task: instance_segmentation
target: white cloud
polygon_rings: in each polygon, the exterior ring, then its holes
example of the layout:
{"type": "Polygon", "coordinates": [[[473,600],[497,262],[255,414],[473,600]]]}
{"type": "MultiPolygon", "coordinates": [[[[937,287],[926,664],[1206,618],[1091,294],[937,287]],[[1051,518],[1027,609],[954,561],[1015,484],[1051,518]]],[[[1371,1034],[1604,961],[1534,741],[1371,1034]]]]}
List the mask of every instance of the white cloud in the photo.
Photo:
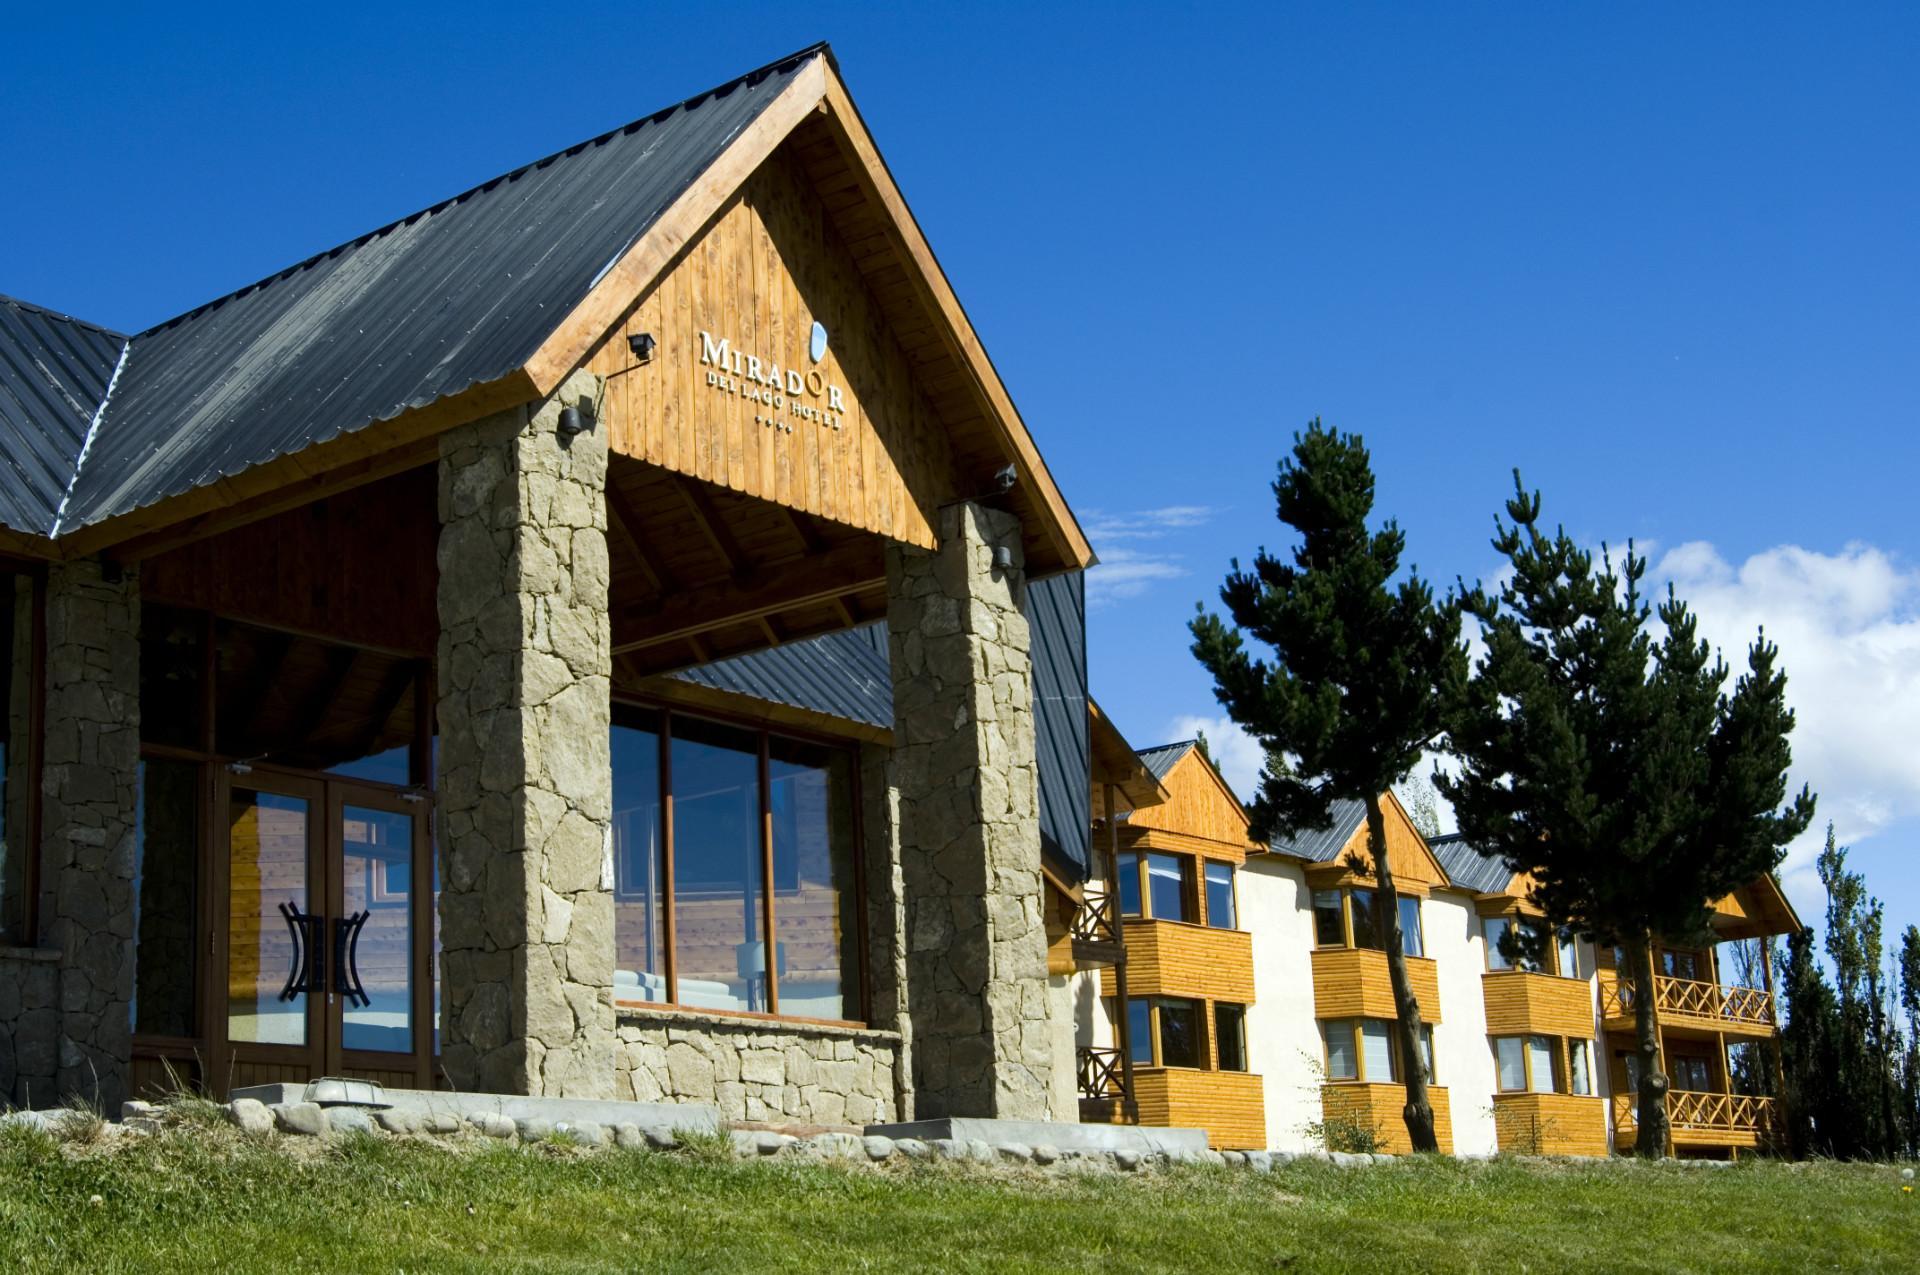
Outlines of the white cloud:
{"type": "Polygon", "coordinates": [[[1700,635],[1720,648],[1736,677],[1745,667],[1746,650],[1761,627],[1778,648],[1797,725],[1792,736],[1794,789],[1806,781],[1819,797],[1817,825],[1790,847],[1782,875],[1805,920],[1815,919],[1822,894],[1811,867],[1830,818],[1842,844],[1870,837],[1898,819],[1920,814],[1920,751],[1912,746],[1912,723],[1920,719],[1920,574],[1872,545],[1853,543],[1834,555],[1783,545],[1731,565],[1711,544],[1692,541],[1669,550],[1649,573],[1649,580],[1670,581],[1699,617],[1700,635]]]}
{"type": "Polygon", "coordinates": [[[1099,562],[1086,573],[1087,598],[1089,607],[1100,607],[1116,601],[1140,596],[1154,582],[1185,577],[1190,573],[1175,554],[1145,554],[1127,550],[1114,550],[1103,553],[1099,562]]]}
{"type": "Polygon", "coordinates": [[[1210,506],[1184,505],[1129,512],[1114,513],[1098,510],[1086,511],[1083,527],[1090,540],[1097,542],[1133,539],[1158,539],[1170,531],[1195,528],[1208,522],[1217,511],[1210,506]]]}

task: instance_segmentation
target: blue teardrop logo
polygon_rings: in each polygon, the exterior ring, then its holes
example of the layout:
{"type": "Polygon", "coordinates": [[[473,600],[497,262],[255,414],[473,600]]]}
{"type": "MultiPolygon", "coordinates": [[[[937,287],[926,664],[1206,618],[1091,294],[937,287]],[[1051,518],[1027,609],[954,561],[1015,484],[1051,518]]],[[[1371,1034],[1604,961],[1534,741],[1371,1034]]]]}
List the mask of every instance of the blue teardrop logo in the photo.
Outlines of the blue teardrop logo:
{"type": "Polygon", "coordinates": [[[827,351],[829,338],[828,331],[822,323],[815,321],[812,325],[810,343],[810,357],[813,362],[818,363],[823,359],[827,351]]]}

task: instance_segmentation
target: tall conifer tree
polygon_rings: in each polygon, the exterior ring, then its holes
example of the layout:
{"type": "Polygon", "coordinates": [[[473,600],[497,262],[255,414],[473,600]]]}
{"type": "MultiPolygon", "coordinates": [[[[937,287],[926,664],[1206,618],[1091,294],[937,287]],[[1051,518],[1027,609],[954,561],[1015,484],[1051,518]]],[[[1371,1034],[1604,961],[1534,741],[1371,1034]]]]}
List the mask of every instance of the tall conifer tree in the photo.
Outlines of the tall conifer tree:
{"type": "Polygon", "coordinates": [[[1369,457],[1360,436],[1326,430],[1316,418],[1296,440],[1273,485],[1279,520],[1301,537],[1289,560],[1260,551],[1248,572],[1236,561],[1219,594],[1233,625],[1203,611],[1192,623],[1194,653],[1215,679],[1217,697],[1231,719],[1261,741],[1269,759],[1250,807],[1255,837],[1268,841],[1330,826],[1332,802],[1346,798],[1364,803],[1374,890],[1375,933],[1383,935],[1396,1012],[1394,1039],[1407,1094],[1403,1116],[1415,1151],[1438,1150],[1420,1044],[1420,1008],[1407,973],[1399,921],[1398,895],[1388,854],[1382,796],[1405,777],[1441,731],[1439,686],[1465,677],[1466,663],[1457,604],[1435,602],[1432,591],[1413,571],[1399,572],[1405,538],[1394,521],[1369,529],[1376,489],[1369,457]],[[1242,631],[1271,650],[1272,662],[1248,653],[1242,631]]]}
{"type": "Polygon", "coordinates": [[[1603,554],[1598,564],[1561,529],[1549,537],[1539,528],[1540,498],[1525,491],[1518,475],[1493,544],[1511,563],[1511,578],[1495,596],[1475,589],[1466,604],[1485,629],[1486,654],[1449,712],[1450,749],[1462,762],[1457,776],[1435,776],[1471,843],[1535,878],[1535,902],[1594,941],[1623,947],[1630,967],[1639,1058],[1638,1151],[1664,1156],[1669,1128],[1655,1022],[1654,940],[1707,940],[1709,903],[1777,866],[1783,848],[1812,818],[1813,798],[1805,789],[1783,810],[1792,724],[1774,648],[1761,637],[1748,649],[1747,670],[1727,693],[1727,668],[1697,636],[1695,617],[1670,590],[1656,612],[1641,599],[1646,562],[1629,550],[1619,569],[1603,554]]]}

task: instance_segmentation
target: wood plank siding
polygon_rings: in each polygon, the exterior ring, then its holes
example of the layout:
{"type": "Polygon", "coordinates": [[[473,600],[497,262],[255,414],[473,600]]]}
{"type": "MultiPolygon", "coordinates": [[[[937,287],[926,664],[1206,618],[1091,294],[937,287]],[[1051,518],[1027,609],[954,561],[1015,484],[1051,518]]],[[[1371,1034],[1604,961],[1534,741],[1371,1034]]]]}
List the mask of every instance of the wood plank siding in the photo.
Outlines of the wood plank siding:
{"type": "Polygon", "coordinates": [[[1204,1127],[1214,1149],[1258,1149],[1266,1147],[1262,1076],[1256,1074],[1183,1068],[1136,1068],[1134,1075],[1140,1124],[1180,1128],[1204,1127]]]}
{"type": "MultiPolygon", "coordinates": [[[[1172,833],[1187,842],[1173,847],[1243,862],[1247,853],[1262,849],[1248,838],[1248,816],[1196,748],[1177,761],[1163,781],[1169,795],[1167,802],[1133,811],[1128,817],[1124,833],[1172,833]],[[1194,841],[1213,843],[1203,850],[1194,841]]],[[[1153,837],[1152,841],[1163,842],[1165,838],[1153,837]]]]}
{"type": "Polygon", "coordinates": [[[1487,1032],[1491,1037],[1537,1033],[1588,1040],[1594,1035],[1594,1012],[1591,987],[1587,979],[1573,979],[1515,970],[1486,973],[1483,979],[1487,1032]]]}
{"type": "Polygon", "coordinates": [[[1493,1113],[1500,1150],[1517,1154],[1604,1156],[1608,1154],[1606,1098],[1549,1093],[1510,1093],[1494,1095],[1493,1113]]]}
{"type": "Polygon", "coordinates": [[[846,526],[932,548],[931,512],[957,494],[949,439],[819,195],[788,147],[771,156],[590,356],[586,367],[607,378],[605,410],[613,452],[846,526]],[[809,343],[816,320],[828,331],[827,349],[816,363],[809,343]],[[643,364],[628,342],[645,333],[658,343],[643,364]],[[723,340],[740,365],[718,366],[712,348],[723,340]],[[762,379],[747,376],[749,357],[762,379]]]}
{"type": "MultiPolygon", "coordinates": [[[[1337,1082],[1321,1085],[1323,1119],[1330,1121],[1358,1121],[1373,1128],[1381,1152],[1400,1155],[1411,1154],[1412,1149],[1403,1114],[1407,1094],[1403,1085],[1353,1082],[1337,1082]]],[[[1441,1154],[1452,1154],[1453,1150],[1449,1092],[1445,1086],[1428,1086],[1428,1096],[1433,1110],[1436,1136],[1441,1154]]]]}
{"type": "MultiPolygon", "coordinates": [[[[1313,977],[1315,1017],[1322,1020],[1356,1017],[1393,1019],[1397,1016],[1384,952],[1369,949],[1319,948],[1311,953],[1313,977]]],[[[1433,958],[1405,957],[1410,982],[1420,1004],[1422,1022],[1430,1023],[1442,1022],[1437,967],[1433,958]]]]}
{"type": "MultiPolygon", "coordinates": [[[[1255,998],[1251,935],[1245,931],[1220,929],[1174,921],[1143,920],[1135,918],[1124,921],[1128,969],[1128,992],[1131,997],[1163,995],[1250,1004],[1255,998]]],[[[1114,973],[1110,967],[1101,971],[1103,996],[1115,995],[1114,973]]]]}

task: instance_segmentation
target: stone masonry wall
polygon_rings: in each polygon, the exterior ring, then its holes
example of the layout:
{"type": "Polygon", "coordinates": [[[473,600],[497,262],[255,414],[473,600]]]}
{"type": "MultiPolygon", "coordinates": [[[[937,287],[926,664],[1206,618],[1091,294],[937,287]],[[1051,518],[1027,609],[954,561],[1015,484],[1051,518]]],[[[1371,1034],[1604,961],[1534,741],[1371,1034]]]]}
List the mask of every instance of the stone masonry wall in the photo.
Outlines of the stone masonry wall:
{"type": "Polygon", "coordinates": [[[60,1019],[56,1058],[56,1097],[84,1096],[113,1111],[123,1099],[130,1060],[134,921],[133,889],[139,748],[139,583],[134,567],[113,571],[96,558],[51,564],[47,578],[45,738],[42,775],[41,946],[59,953],[60,1019]]]}
{"type": "Polygon", "coordinates": [[[1048,1120],[1053,1059],[1042,904],[1031,671],[1019,524],[1012,515],[963,503],[941,511],[938,551],[888,547],[889,621],[895,704],[894,770],[904,897],[907,902],[907,995],[913,1034],[911,1057],[916,1118],[958,1115],[1048,1120]],[[994,549],[1010,551],[1010,567],[994,566],[994,549]]]}
{"type": "Polygon", "coordinates": [[[715,1104],[726,1120],[859,1126],[900,1120],[895,1098],[895,1073],[900,1041],[896,1033],[821,1025],[764,1022],[624,1008],[619,1011],[616,1099],[648,1102],[677,1101],[715,1104]]]}
{"type": "Polygon", "coordinates": [[[461,1089],[551,1096],[606,1097],[614,1091],[613,920],[611,857],[609,560],[605,532],[606,429],[598,420],[599,380],[578,372],[546,403],[513,409],[451,431],[441,437],[439,483],[439,775],[444,1069],[461,1089]],[[592,427],[567,439],[556,429],[563,406],[582,406],[592,427]]]}
{"type": "Polygon", "coordinates": [[[907,996],[906,902],[900,852],[898,816],[898,791],[893,779],[892,749],[870,742],[860,747],[862,827],[864,837],[868,996],[871,1026],[900,1036],[899,1063],[894,1069],[895,1101],[899,1121],[914,1120],[915,1106],[911,1067],[912,1021],[907,996]]]}
{"type": "Polygon", "coordinates": [[[45,949],[0,948],[0,1107],[45,1107],[55,1105],[60,1098],[56,1074],[57,1043],[60,1033],[59,978],[58,953],[45,949]]]}

